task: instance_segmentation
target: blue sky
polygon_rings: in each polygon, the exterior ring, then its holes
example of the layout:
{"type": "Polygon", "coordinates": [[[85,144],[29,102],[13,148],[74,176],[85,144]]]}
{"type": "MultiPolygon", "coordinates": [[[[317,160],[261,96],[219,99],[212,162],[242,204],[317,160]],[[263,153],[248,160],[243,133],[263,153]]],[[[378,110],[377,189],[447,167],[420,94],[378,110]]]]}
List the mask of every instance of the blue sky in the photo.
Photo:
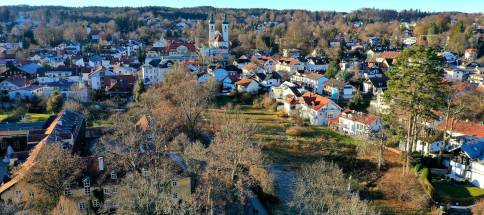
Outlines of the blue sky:
{"type": "Polygon", "coordinates": [[[400,10],[413,8],[431,12],[440,11],[482,12],[484,12],[484,0],[121,0],[30,0],[0,0],[0,5],[26,4],[31,5],[58,5],[78,7],[81,6],[135,6],[159,6],[178,7],[210,6],[226,8],[261,8],[286,9],[330,10],[341,11],[349,11],[365,7],[387,9],[393,9],[400,10]]]}

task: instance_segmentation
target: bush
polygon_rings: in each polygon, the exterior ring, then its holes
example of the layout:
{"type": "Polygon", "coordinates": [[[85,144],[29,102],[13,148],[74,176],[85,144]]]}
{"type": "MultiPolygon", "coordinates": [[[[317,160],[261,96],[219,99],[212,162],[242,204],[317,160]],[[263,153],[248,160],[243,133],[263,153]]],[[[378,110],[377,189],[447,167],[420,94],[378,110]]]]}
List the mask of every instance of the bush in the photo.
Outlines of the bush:
{"type": "Polygon", "coordinates": [[[430,169],[425,167],[425,168],[422,169],[420,173],[420,177],[419,178],[426,192],[431,196],[433,196],[434,190],[434,188],[430,181],[430,169]]]}
{"type": "Polygon", "coordinates": [[[290,136],[304,136],[306,132],[305,133],[305,128],[297,126],[293,126],[295,127],[291,127],[287,129],[285,133],[290,136]]]}
{"type": "Polygon", "coordinates": [[[420,172],[421,168],[422,170],[422,165],[419,163],[418,163],[414,166],[414,170],[416,173],[420,172]]]}
{"type": "Polygon", "coordinates": [[[247,104],[251,104],[253,100],[253,95],[249,93],[243,93],[240,99],[242,103],[247,104]]]}

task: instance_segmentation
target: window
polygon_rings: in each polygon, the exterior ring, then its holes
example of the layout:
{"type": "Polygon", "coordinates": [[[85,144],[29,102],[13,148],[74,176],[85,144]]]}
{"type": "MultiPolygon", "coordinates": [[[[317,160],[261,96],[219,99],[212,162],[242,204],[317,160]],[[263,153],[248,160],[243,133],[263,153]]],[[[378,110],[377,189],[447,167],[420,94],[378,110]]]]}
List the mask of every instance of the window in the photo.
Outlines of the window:
{"type": "Polygon", "coordinates": [[[90,195],[90,191],[91,193],[90,188],[91,187],[85,187],[84,189],[85,195],[90,195]]]}
{"type": "Polygon", "coordinates": [[[172,187],[176,187],[177,185],[177,181],[174,180],[170,183],[172,183],[172,187]]]}
{"type": "Polygon", "coordinates": [[[70,196],[71,194],[70,185],[71,184],[68,183],[64,184],[64,195],[66,196],[70,196]]]}
{"type": "Polygon", "coordinates": [[[117,187],[113,187],[112,192],[113,193],[117,193],[118,191],[117,187]]]}
{"type": "Polygon", "coordinates": [[[21,198],[21,194],[22,195],[20,190],[16,190],[15,193],[17,198],[21,198]]]}
{"type": "Polygon", "coordinates": [[[99,206],[99,200],[95,199],[94,201],[93,199],[93,206],[94,208],[98,208],[99,206]]]}
{"type": "Polygon", "coordinates": [[[178,193],[174,192],[173,194],[172,192],[172,196],[174,199],[178,199],[179,195],[178,197],[178,193]]]}
{"type": "Polygon", "coordinates": [[[85,178],[83,182],[84,183],[84,187],[90,187],[90,180],[87,178],[85,178]]]}
{"type": "Polygon", "coordinates": [[[79,209],[84,210],[85,208],[85,203],[83,202],[79,202],[79,209]]]}
{"type": "Polygon", "coordinates": [[[113,171],[114,172],[111,172],[110,176],[111,174],[111,179],[116,180],[117,178],[117,173],[113,171]]]}
{"type": "Polygon", "coordinates": [[[110,194],[110,190],[107,188],[103,188],[103,192],[105,195],[109,195],[110,194]]]}
{"type": "Polygon", "coordinates": [[[34,193],[31,191],[29,191],[29,197],[32,198],[34,197],[34,193]]]}

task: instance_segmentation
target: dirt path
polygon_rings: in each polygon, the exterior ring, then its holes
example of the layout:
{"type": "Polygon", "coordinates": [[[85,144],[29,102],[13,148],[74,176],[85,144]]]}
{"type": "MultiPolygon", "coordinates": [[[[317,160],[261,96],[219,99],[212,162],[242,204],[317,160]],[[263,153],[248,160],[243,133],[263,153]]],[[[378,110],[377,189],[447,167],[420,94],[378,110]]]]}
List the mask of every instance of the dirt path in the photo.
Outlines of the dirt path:
{"type": "MultiPolygon", "coordinates": [[[[417,190],[422,189],[420,183],[413,174],[405,176],[402,175],[403,162],[400,156],[401,155],[389,150],[385,150],[384,154],[386,169],[382,176],[378,178],[374,185],[377,191],[380,195],[380,198],[373,199],[373,204],[384,214],[415,214],[423,210],[408,200],[402,200],[396,197],[398,190],[411,189],[415,190],[415,192],[420,192],[417,190]],[[408,186],[412,186],[409,189],[408,186]]],[[[426,195],[424,192],[422,195],[426,195]]]]}

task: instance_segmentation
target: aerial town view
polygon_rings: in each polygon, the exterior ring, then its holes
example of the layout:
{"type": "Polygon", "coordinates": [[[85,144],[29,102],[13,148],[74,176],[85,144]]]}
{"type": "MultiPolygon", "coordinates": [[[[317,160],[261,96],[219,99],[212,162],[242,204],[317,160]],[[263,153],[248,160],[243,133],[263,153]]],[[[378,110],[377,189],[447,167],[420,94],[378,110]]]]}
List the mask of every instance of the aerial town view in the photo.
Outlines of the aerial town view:
{"type": "Polygon", "coordinates": [[[0,0],[0,215],[87,215],[102,214],[195,215],[484,215],[484,0],[476,0],[153,0],[0,0]]]}

